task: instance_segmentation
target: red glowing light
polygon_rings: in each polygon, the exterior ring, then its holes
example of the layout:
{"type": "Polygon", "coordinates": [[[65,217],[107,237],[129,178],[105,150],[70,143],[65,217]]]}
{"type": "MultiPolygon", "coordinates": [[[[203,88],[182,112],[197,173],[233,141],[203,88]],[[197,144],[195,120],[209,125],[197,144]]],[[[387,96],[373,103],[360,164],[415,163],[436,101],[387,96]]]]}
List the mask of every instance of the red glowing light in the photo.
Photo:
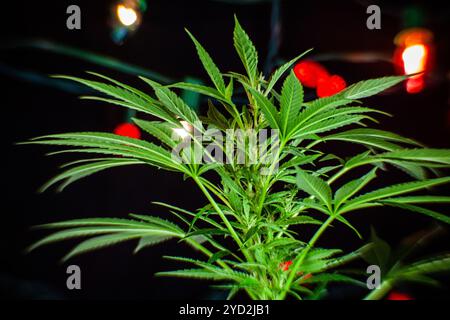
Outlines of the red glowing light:
{"type": "Polygon", "coordinates": [[[140,139],[141,135],[141,133],[138,127],[131,123],[122,123],[115,128],[114,133],[118,135],[131,138],[140,139]]]}
{"type": "Polygon", "coordinates": [[[305,60],[300,62],[294,66],[293,70],[296,76],[303,86],[311,88],[315,88],[319,82],[326,78],[328,78],[329,74],[323,66],[316,62],[309,60],[305,60]]]}
{"type": "Polygon", "coordinates": [[[398,292],[392,292],[388,295],[387,300],[414,300],[414,298],[407,294],[398,292]]]}
{"type": "Polygon", "coordinates": [[[345,80],[341,77],[337,75],[332,75],[325,79],[322,79],[318,84],[316,92],[318,97],[323,98],[321,97],[326,97],[331,96],[341,91],[346,88],[346,84],[345,80]]]}
{"type": "Polygon", "coordinates": [[[288,271],[290,266],[294,263],[290,260],[280,263],[280,265],[279,265],[281,270],[286,271],[288,271]]]}
{"type": "Polygon", "coordinates": [[[407,92],[412,94],[421,92],[424,88],[425,86],[425,82],[424,77],[421,73],[421,75],[414,76],[406,80],[406,88],[407,92]]]}
{"type": "Polygon", "coordinates": [[[347,87],[345,80],[341,77],[337,75],[330,75],[326,68],[320,64],[314,61],[309,60],[305,60],[296,64],[293,69],[294,73],[303,86],[311,88],[316,88],[316,93],[319,98],[331,96],[341,91],[347,87]]]}

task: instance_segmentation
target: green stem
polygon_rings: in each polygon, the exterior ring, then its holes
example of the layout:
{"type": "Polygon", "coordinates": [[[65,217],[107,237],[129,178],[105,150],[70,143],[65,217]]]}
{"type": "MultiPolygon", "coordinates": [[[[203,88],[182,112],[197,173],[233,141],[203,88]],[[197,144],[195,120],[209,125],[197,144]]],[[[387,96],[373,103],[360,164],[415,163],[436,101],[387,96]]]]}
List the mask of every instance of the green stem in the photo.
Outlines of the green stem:
{"type": "Polygon", "coordinates": [[[224,196],[221,191],[217,187],[207,180],[200,177],[200,178],[202,182],[205,186],[207,188],[221,200],[227,207],[231,209],[232,208],[230,203],[229,202],[224,196]]]}
{"type": "Polygon", "coordinates": [[[308,253],[315,244],[322,234],[332,222],[336,218],[333,216],[329,216],[327,220],[321,226],[312,237],[303,251],[299,259],[296,260],[293,267],[290,272],[284,288],[280,295],[279,299],[281,300],[285,299],[285,297],[291,286],[297,273],[299,268],[304,261],[308,253]]]}
{"type": "Polygon", "coordinates": [[[240,238],[227,218],[216,202],[198,177],[193,177],[193,178],[210,203],[219,215],[222,220],[233,238],[241,250],[245,257],[248,261],[252,262],[253,260],[244,247],[242,242],[240,238]]]}
{"type": "Polygon", "coordinates": [[[342,169],[330,178],[327,182],[327,184],[331,184],[336,180],[343,175],[348,171],[351,169],[344,167],[342,169]]]}
{"type": "Polygon", "coordinates": [[[264,205],[265,200],[268,192],[269,187],[270,189],[271,176],[275,167],[276,163],[278,162],[281,155],[282,151],[285,146],[285,140],[283,140],[280,144],[275,161],[272,164],[269,169],[270,169],[269,173],[263,184],[262,193],[260,196],[258,204],[257,211],[258,216],[261,216],[264,205]]]}
{"type": "MultiPolygon", "coordinates": [[[[216,202],[212,197],[201,181],[196,177],[192,177],[202,191],[208,200],[217,212],[225,224],[230,233],[240,248],[245,257],[248,261],[252,262],[253,260],[252,258],[244,247],[242,242],[229,221],[216,202]]],[[[256,297],[250,290],[246,289],[247,294],[249,295],[251,299],[256,300],[256,297]]],[[[230,268],[227,265],[226,268],[230,268]]]]}
{"type": "Polygon", "coordinates": [[[388,280],[382,282],[379,288],[375,289],[374,289],[363,299],[366,300],[379,300],[383,298],[392,288],[392,283],[388,280]]]}

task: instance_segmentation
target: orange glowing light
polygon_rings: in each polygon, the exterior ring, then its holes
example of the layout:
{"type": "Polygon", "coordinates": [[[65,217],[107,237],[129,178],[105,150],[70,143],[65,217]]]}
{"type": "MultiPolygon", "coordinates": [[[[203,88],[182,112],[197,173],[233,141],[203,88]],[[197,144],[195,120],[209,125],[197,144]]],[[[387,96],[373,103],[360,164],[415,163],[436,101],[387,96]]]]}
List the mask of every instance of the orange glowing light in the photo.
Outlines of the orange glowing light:
{"type": "Polygon", "coordinates": [[[120,3],[117,7],[117,15],[119,19],[120,22],[125,26],[129,26],[133,25],[138,19],[138,16],[136,12],[133,8],[129,8],[121,4],[120,3]]]}
{"type": "Polygon", "coordinates": [[[423,73],[417,75],[413,76],[407,80],[406,85],[406,89],[408,93],[419,93],[424,89],[425,85],[424,77],[423,72],[425,71],[426,67],[428,52],[427,47],[422,44],[417,44],[411,46],[404,49],[402,55],[404,73],[408,75],[417,73],[423,73]]]}
{"type": "Polygon", "coordinates": [[[432,32],[426,29],[422,28],[411,28],[402,31],[395,37],[394,42],[397,46],[402,47],[408,47],[417,44],[430,44],[433,40],[433,36],[432,32]]]}
{"type": "Polygon", "coordinates": [[[394,55],[394,61],[398,68],[399,73],[407,75],[416,74],[408,79],[406,82],[406,89],[408,93],[417,93],[422,91],[425,86],[425,73],[429,71],[432,45],[433,35],[431,31],[421,28],[413,28],[402,31],[398,34],[394,40],[395,44],[397,45],[397,49],[394,55]]]}

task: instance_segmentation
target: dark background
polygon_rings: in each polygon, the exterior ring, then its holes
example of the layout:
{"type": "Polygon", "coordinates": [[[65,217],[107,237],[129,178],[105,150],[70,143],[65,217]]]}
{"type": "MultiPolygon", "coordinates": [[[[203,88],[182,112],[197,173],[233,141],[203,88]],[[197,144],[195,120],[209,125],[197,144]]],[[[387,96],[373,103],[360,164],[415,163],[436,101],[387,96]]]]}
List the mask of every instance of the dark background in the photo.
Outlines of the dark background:
{"type": "MultiPolygon", "coordinates": [[[[188,27],[205,46],[222,71],[243,70],[232,46],[233,13],[237,15],[259,50],[261,62],[266,58],[270,31],[271,4],[266,2],[249,5],[230,4],[217,1],[148,0],[148,8],[140,29],[120,47],[111,41],[109,20],[112,1],[10,1],[2,4],[0,65],[3,151],[2,194],[0,265],[0,295],[9,298],[167,299],[221,297],[219,293],[209,290],[206,282],[152,277],[153,273],[176,267],[174,263],[165,261],[161,255],[191,255],[189,247],[171,242],[132,255],[133,244],[124,244],[76,258],[65,264],[57,264],[73,243],[62,243],[43,248],[30,254],[24,254],[24,249],[44,234],[28,229],[33,225],[72,218],[122,216],[131,213],[166,215],[163,210],[153,205],[150,201],[162,201],[193,210],[206,202],[191,181],[183,181],[179,175],[148,168],[134,167],[120,168],[97,174],[74,184],[63,193],[47,192],[39,195],[36,190],[57,171],[64,157],[44,157],[49,148],[30,146],[17,146],[13,143],[44,134],[71,131],[112,131],[124,118],[124,110],[91,102],[78,100],[76,94],[62,91],[35,81],[25,81],[18,76],[21,71],[30,71],[42,74],[67,74],[82,76],[84,70],[92,70],[112,76],[143,89],[148,89],[134,77],[71,58],[43,51],[15,46],[18,40],[44,39],[106,55],[155,71],[177,80],[189,75],[207,80],[183,27],[188,27]],[[82,270],[82,291],[70,291],[65,288],[67,264],[78,264],[82,270]],[[66,7],[71,4],[79,4],[82,15],[82,30],[66,29],[66,7]]],[[[411,1],[379,2],[382,12],[382,29],[371,31],[366,28],[366,3],[361,1],[291,1],[282,1],[282,28],[279,58],[288,59],[314,46],[314,55],[347,52],[377,52],[390,56],[395,48],[393,38],[403,27],[402,11],[411,1]]],[[[379,127],[414,138],[434,147],[449,147],[450,122],[449,111],[449,60],[450,52],[448,8],[437,6],[429,1],[419,1],[425,16],[425,24],[435,35],[436,56],[435,67],[424,92],[410,96],[400,87],[388,94],[367,100],[367,104],[393,114],[395,118],[384,118],[379,127]]],[[[385,209],[381,211],[362,212],[351,218],[367,238],[372,224],[381,236],[395,244],[403,237],[432,225],[430,219],[411,213],[385,209]]],[[[341,74],[349,83],[367,78],[393,74],[395,69],[389,62],[355,63],[334,58],[322,62],[333,73],[341,74]]],[[[364,244],[348,229],[337,226],[325,235],[322,245],[352,249],[364,244]]],[[[447,289],[402,288],[418,298],[448,298],[447,289]]],[[[448,250],[448,235],[442,235],[422,255],[448,250]]],[[[393,171],[384,182],[400,181],[406,177],[393,171]]],[[[344,155],[354,151],[348,146],[341,150],[344,155]]]]}

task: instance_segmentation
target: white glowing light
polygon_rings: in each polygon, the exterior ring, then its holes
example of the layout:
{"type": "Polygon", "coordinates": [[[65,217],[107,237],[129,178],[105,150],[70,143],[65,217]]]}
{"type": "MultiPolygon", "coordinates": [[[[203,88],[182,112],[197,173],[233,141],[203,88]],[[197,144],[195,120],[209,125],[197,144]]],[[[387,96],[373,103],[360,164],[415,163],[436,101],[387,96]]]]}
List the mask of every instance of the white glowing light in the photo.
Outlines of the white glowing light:
{"type": "Polygon", "coordinates": [[[404,63],[404,68],[405,74],[411,74],[421,72],[425,70],[426,58],[427,52],[426,47],[422,44],[418,44],[405,48],[402,54],[402,59],[404,63]]]}
{"type": "Polygon", "coordinates": [[[124,5],[118,5],[117,8],[117,15],[121,23],[126,26],[130,26],[134,24],[137,21],[138,17],[136,12],[134,9],[125,7],[124,5]]]}
{"type": "Polygon", "coordinates": [[[181,128],[176,128],[172,130],[178,135],[178,136],[182,138],[185,138],[190,135],[189,134],[185,129],[181,128]]]}
{"type": "Polygon", "coordinates": [[[181,125],[182,123],[183,128],[174,128],[173,131],[180,137],[184,139],[185,138],[189,136],[193,129],[193,128],[188,122],[184,121],[180,121],[181,125]]]}

